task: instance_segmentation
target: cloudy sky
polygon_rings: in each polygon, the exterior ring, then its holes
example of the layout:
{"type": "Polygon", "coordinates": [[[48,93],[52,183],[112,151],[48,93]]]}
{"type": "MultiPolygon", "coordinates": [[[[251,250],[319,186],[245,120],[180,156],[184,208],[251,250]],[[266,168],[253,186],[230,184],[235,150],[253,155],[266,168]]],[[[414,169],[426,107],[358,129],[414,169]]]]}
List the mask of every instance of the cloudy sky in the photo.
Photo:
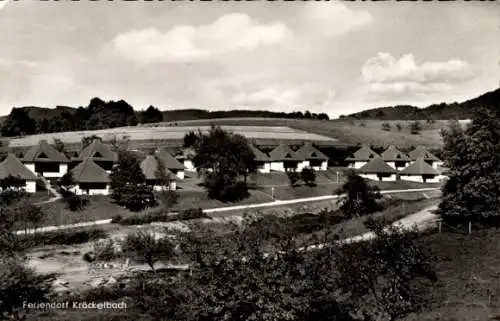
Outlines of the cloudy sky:
{"type": "Polygon", "coordinates": [[[240,109],[260,109],[277,111],[308,110],[327,113],[333,117],[369,108],[397,104],[427,105],[431,103],[462,101],[498,87],[500,78],[500,4],[496,2],[411,3],[349,2],[191,2],[59,1],[0,1],[0,114],[7,114],[13,106],[33,105],[46,107],[87,105],[92,96],[108,100],[125,99],[138,110],[153,105],[161,109],[196,108],[215,110],[240,109]]]}

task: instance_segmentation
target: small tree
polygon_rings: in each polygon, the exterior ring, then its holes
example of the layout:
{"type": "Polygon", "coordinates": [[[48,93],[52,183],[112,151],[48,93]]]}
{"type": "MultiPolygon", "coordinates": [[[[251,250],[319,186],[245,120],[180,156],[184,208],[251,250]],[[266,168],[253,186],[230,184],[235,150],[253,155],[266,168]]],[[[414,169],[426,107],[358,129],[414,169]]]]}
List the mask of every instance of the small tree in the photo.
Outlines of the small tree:
{"type": "Polygon", "coordinates": [[[0,181],[1,192],[0,193],[0,204],[7,206],[15,203],[27,198],[28,196],[24,188],[25,182],[19,178],[11,175],[9,175],[4,179],[0,181]]]}
{"type": "Polygon", "coordinates": [[[400,131],[402,130],[403,126],[399,123],[397,123],[396,126],[397,130],[400,131]]]}
{"type": "Polygon", "coordinates": [[[82,148],[84,148],[91,144],[94,140],[97,140],[102,142],[102,138],[101,137],[94,134],[90,136],[84,136],[81,140],[82,148]]]}
{"type": "Polygon", "coordinates": [[[74,178],[71,172],[69,171],[63,175],[57,182],[57,186],[62,190],[66,192],[71,190],[77,183],[74,178]]]}
{"type": "Polygon", "coordinates": [[[421,133],[422,127],[419,121],[415,121],[410,124],[410,133],[414,135],[421,133]]]}
{"type": "Polygon", "coordinates": [[[188,148],[195,147],[199,140],[201,136],[200,137],[200,133],[197,133],[193,131],[189,131],[184,137],[183,143],[183,147],[188,148]]]}
{"type": "Polygon", "coordinates": [[[391,131],[391,127],[390,123],[386,122],[382,123],[382,130],[387,131],[391,131]]]}
{"type": "Polygon", "coordinates": [[[305,167],[307,168],[303,168],[301,172],[301,179],[309,186],[313,186],[315,185],[316,175],[314,169],[310,167],[305,167]]]}
{"type": "Polygon", "coordinates": [[[337,195],[346,194],[343,198],[339,199],[341,206],[340,207],[344,214],[350,217],[356,216],[360,216],[368,214],[381,210],[382,206],[376,201],[381,198],[378,187],[367,184],[363,178],[352,171],[347,173],[347,180],[336,192],[337,195]]]}
{"type": "Polygon", "coordinates": [[[287,171],[287,175],[291,186],[294,187],[295,187],[299,180],[300,180],[300,176],[297,172],[293,171],[287,171]]]}
{"type": "Polygon", "coordinates": [[[153,272],[155,272],[154,264],[160,260],[165,259],[172,259],[175,255],[175,244],[167,238],[158,238],[152,233],[142,231],[138,231],[127,235],[122,245],[122,250],[124,254],[130,256],[135,260],[147,263],[153,272]]]}
{"type": "Polygon", "coordinates": [[[54,137],[53,142],[54,148],[59,152],[65,154],[67,153],[65,145],[61,139],[55,138],[54,137]]]}

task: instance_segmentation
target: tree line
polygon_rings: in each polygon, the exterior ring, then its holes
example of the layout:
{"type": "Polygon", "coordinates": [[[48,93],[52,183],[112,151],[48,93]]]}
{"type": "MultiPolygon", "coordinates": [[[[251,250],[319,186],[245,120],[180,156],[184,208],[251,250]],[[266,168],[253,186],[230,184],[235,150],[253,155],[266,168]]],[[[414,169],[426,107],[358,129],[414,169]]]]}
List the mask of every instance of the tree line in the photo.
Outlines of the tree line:
{"type": "Polygon", "coordinates": [[[1,133],[3,137],[14,137],[18,136],[69,131],[94,130],[128,126],[135,126],[139,124],[154,123],[165,121],[171,121],[216,118],[243,117],[270,117],[300,119],[308,119],[329,120],[328,115],[323,113],[318,114],[307,111],[303,112],[279,113],[264,111],[241,111],[237,110],[212,112],[204,110],[175,110],[163,112],[151,105],[146,110],[135,111],[132,106],[123,100],[106,102],[98,98],[92,98],[88,106],[75,108],[67,107],[59,107],[54,110],[33,107],[13,108],[2,124],[1,133]]]}

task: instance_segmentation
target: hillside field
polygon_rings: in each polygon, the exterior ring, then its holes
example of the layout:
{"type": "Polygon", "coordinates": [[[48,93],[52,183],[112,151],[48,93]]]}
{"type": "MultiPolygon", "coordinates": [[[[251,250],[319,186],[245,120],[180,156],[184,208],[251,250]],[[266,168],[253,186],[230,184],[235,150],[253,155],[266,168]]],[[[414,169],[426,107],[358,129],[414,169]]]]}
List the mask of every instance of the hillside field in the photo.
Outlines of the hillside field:
{"type": "Polygon", "coordinates": [[[95,134],[107,141],[116,138],[128,137],[130,149],[140,149],[156,147],[182,147],[182,138],[187,131],[201,129],[206,131],[211,124],[224,126],[229,130],[242,134],[258,145],[264,147],[271,147],[283,142],[290,144],[301,144],[305,139],[321,147],[343,147],[362,144],[369,144],[373,146],[386,147],[392,144],[400,148],[410,148],[419,145],[434,149],[442,147],[441,129],[446,128],[449,121],[421,121],[422,129],[419,134],[411,135],[409,128],[412,121],[346,120],[303,120],[276,118],[223,118],[219,119],[167,122],[130,127],[125,127],[102,130],[66,132],[35,135],[9,139],[9,147],[14,149],[23,148],[34,145],[41,139],[46,139],[50,141],[54,138],[58,138],[65,142],[69,150],[78,150],[82,137],[95,134]],[[385,122],[390,124],[390,131],[383,130],[381,125],[385,122]],[[397,128],[397,124],[402,126],[401,132],[397,128]]]}
{"type": "Polygon", "coordinates": [[[413,146],[422,145],[428,148],[442,148],[442,139],[440,133],[441,129],[446,128],[449,122],[448,120],[429,121],[420,121],[423,130],[418,134],[412,135],[409,128],[412,121],[350,120],[351,119],[325,120],[309,120],[261,118],[224,118],[226,119],[197,120],[170,122],[166,122],[155,124],[148,124],[148,127],[155,127],[184,126],[208,126],[212,124],[224,126],[278,126],[287,127],[332,138],[336,139],[340,145],[350,145],[369,144],[373,146],[385,147],[392,144],[402,148],[410,148],[413,146]],[[382,124],[386,122],[391,126],[391,131],[383,131],[382,124]],[[401,124],[401,131],[397,131],[397,124],[401,124]]]}

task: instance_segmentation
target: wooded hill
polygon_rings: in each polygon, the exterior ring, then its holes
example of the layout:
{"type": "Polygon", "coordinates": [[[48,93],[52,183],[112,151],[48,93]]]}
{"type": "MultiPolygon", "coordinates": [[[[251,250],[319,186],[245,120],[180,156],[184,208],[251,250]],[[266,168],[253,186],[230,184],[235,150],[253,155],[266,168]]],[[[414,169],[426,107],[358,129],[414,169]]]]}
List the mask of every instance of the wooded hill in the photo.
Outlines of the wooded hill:
{"type": "Polygon", "coordinates": [[[384,107],[366,110],[346,116],[339,117],[343,119],[349,118],[356,119],[394,120],[439,120],[462,119],[471,119],[479,106],[491,106],[500,101],[500,88],[484,94],[476,98],[460,103],[455,102],[450,104],[446,103],[434,104],[424,108],[420,108],[408,105],[402,105],[391,107],[384,107]]]}
{"type": "Polygon", "coordinates": [[[0,119],[2,127],[1,131],[3,137],[10,137],[43,133],[48,133],[69,131],[94,130],[128,126],[135,126],[140,123],[144,124],[166,121],[174,121],[225,118],[253,118],[257,117],[266,118],[318,119],[323,120],[329,120],[328,114],[318,114],[307,111],[303,112],[279,113],[267,111],[253,110],[210,111],[198,109],[188,109],[161,111],[152,105],[145,110],[137,111],[124,100],[106,102],[98,98],[93,98],[87,107],[80,107],[76,108],[64,106],[57,106],[56,108],[28,107],[13,108],[10,114],[0,119]]]}

